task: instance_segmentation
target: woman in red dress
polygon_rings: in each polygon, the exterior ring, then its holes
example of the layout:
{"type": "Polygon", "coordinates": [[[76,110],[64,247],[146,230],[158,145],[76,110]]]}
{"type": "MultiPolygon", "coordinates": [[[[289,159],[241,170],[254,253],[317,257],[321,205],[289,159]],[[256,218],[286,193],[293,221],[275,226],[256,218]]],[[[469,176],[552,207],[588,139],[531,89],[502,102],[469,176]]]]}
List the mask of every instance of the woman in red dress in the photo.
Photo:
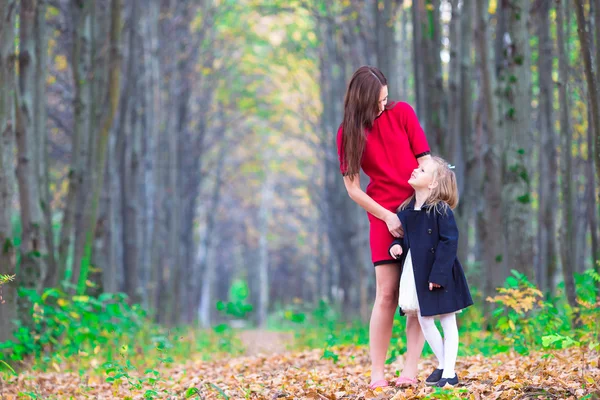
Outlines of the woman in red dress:
{"type": "MultiPolygon", "coordinates": [[[[389,385],[384,376],[384,366],[392,332],[394,314],[397,308],[401,265],[387,252],[394,238],[402,236],[402,228],[396,213],[396,208],[414,192],[408,181],[413,170],[421,163],[430,157],[429,145],[415,113],[409,104],[401,102],[387,104],[388,91],[386,79],[380,70],[374,67],[364,66],[356,71],[350,80],[345,97],[343,122],[338,131],[337,140],[340,168],[348,194],[358,204],[367,211],[370,223],[370,248],[376,276],[376,297],[370,322],[371,388],[389,385]],[[361,168],[370,179],[365,193],[360,187],[359,174],[361,168]]],[[[397,386],[416,384],[417,366],[424,343],[424,338],[416,316],[407,316],[406,328],[407,348],[404,369],[396,381],[397,386]]]]}

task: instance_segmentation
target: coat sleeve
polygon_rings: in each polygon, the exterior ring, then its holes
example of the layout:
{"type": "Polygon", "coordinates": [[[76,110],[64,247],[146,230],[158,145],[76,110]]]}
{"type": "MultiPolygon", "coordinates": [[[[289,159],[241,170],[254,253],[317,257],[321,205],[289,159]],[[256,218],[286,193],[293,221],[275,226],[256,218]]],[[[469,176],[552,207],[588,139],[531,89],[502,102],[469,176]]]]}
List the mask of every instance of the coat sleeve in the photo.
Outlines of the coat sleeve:
{"type": "Polygon", "coordinates": [[[395,245],[397,244],[401,246],[403,251],[402,254],[403,256],[406,255],[407,249],[404,243],[404,240],[400,238],[396,238],[390,245],[388,249],[388,253],[391,257],[391,248],[395,245]]]}
{"type": "Polygon", "coordinates": [[[435,258],[429,278],[429,282],[438,284],[443,287],[446,286],[449,278],[452,274],[452,269],[457,256],[458,240],[459,235],[458,230],[452,210],[447,206],[445,210],[441,210],[441,214],[435,211],[438,219],[439,241],[435,253],[435,258]]]}
{"type": "MultiPolygon", "coordinates": [[[[405,237],[403,238],[395,238],[394,240],[390,245],[388,249],[388,253],[391,257],[391,253],[390,251],[393,246],[397,244],[398,244],[402,247],[403,253],[402,251],[402,256],[406,256],[408,249],[405,238],[406,238],[407,232],[405,231],[404,233],[405,237]]],[[[397,215],[403,227],[404,227],[404,219],[402,213],[403,212],[398,212],[397,215]]]]}

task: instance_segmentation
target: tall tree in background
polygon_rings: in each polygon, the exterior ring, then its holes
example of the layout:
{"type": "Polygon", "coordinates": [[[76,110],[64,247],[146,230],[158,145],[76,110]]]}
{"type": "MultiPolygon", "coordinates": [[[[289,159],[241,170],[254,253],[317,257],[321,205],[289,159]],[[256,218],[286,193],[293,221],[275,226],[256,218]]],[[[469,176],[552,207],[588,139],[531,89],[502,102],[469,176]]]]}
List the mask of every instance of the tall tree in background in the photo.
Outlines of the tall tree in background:
{"type": "Polygon", "coordinates": [[[558,202],[557,191],[557,175],[551,171],[558,171],[557,155],[553,113],[554,83],[552,76],[553,45],[550,33],[549,13],[551,6],[551,0],[543,0],[538,2],[537,19],[539,51],[538,60],[540,95],[540,107],[539,111],[540,121],[539,150],[539,159],[540,183],[538,191],[539,206],[537,238],[538,242],[538,254],[535,273],[537,286],[542,292],[546,292],[552,288],[549,284],[557,269],[556,248],[557,241],[555,219],[556,212],[555,208],[558,202]]]}
{"type": "Polygon", "coordinates": [[[413,73],[414,79],[415,105],[416,112],[426,132],[428,132],[428,110],[426,106],[426,82],[424,65],[425,55],[425,48],[423,45],[423,38],[424,34],[423,29],[422,17],[425,13],[425,0],[414,0],[412,6],[413,50],[413,73]]]}
{"type": "MultiPolygon", "coordinates": [[[[35,84],[39,82],[36,78],[36,37],[35,33],[36,17],[40,3],[32,0],[22,0],[20,5],[19,28],[20,47],[18,60],[19,64],[18,84],[15,91],[16,110],[15,114],[15,131],[17,142],[17,173],[22,230],[20,251],[21,255],[18,277],[18,281],[20,286],[29,290],[39,290],[41,286],[41,279],[46,272],[45,263],[47,252],[45,241],[44,219],[40,205],[41,201],[38,179],[39,167],[36,163],[39,152],[36,147],[34,104],[35,84]]],[[[19,297],[20,306],[19,315],[29,315],[30,304],[25,297],[19,297]]]]}
{"type": "Polygon", "coordinates": [[[115,130],[117,135],[115,160],[118,164],[118,174],[120,186],[118,191],[119,203],[122,223],[121,227],[122,263],[124,270],[124,291],[130,298],[132,302],[139,303],[141,299],[138,282],[139,261],[138,257],[139,251],[137,218],[139,201],[138,196],[138,167],[136,161],[136,125],[138,124],[137,109],[139,91],[136,90],[140,71],[137,61],[140,57],[138,52],[139,46],[137,42],[139,19],[139,0],[132,0],[127,27],[127,37],[124,53],[126,57],[123,79],[124,83],[119,104],[120,108],[115,130]]]}
{"type": "Polygon", "coordinates": [[[531,119],[531,65],[528,27],[530,4],[530,0],[517,0],[501,3],[507,23],[507,30],[504,37],[503,66],[499,74],[499,91],[501,95],[501,115],[499,115],[500,131],[503,136],[502,145],[503,200],[502,204],[504,215],[503,224],[507,247],[505,254],[509,268],[518,270],[533,277],[533,211],[531,206],[532,196],[532,163],[533,137],[531,119]]]}
{"type": "Polygon", "coordinates": [[[575,256],[576,243],[574,205],[573,162],[572,152],[573,148],[572,132],[570,123],[568,94],[569,72],[568,58],[566,54],[565,23],[565,4],[568,0],[557,0],[556,5],[557,52],[559,64],[558,76],[559,80],[558,90],[559,94],[560,126],[562,141],[561,161],[562,201],[562,214],[561,241],[562,269],[567,299],[571,307],[576,307],[576,295],[574,278],[576,257],[575,256]]]}
{"type": "Polygon", "coordinates": [[[381,70],[388,80],[388,85],[389,89],[388,98],[395,100],[400,99],[400,79],[397,69],[398,51],[396,51],[397,46],[396,41],[396,18],[399,7],[396,0],[385,0],[381,1],[377,0],[372,2],[374,8],[373,12],[375,16],[376,47],[377,67],[381,70]]]}
{"type": "Polygon", "coordinates": [[[55,252],[55,244],[52,220],[52,214],[50,186],[50,168],[48,162],[47,99],[46,91],[48,68],[48,52],[47,15],[48,5],[46,0],[37,0],[34,29],[36,61],[33,107],[34,113],[34,119],[33,123],[35,140],[35,154],[34,159],[37,166],[37,183],[39,188],[40,204],[43,215],[44,239],[47,249],[45,256],[46,262],[46,268],[43,286],[45,288],[56,286],[57,262],[55,252]]]}
{"type": "MultiPolygon", "coordinates": [[[[590,46],[590,35],[586,29],[586,23],[583,0],[573,0],[574,2],[577,21],[577,30],[584,63],[584,67],[589,99],[589,104],[591,119],[589,122],[595,146],[594,158],[596,177],[600,176],[600,112],[598,100],[597,74],[594,73],[594,68],[592,64],[592,54],[590,46]]],[[[597,232],[592,232],[592,238],[596,240],[596,248],[593,249],[594,267],[598,273],[600,270],[600,265],[598,265],[599,255],[598,253],[597,232]]],[[[596,202],[592,200],[593,210],[596,210],[596,202]]],[[[600,297],[600,289],[598,295],[600,297]]]]}
{"type": "MultiPolygon", "coordinates": [[[[16,62],[14,25],[17,11],[16,0],[0,2],[0,54],[0,274],[15,275],[15,246],[13,240],[12,218],[13,203],[15,195],[14,162],[15,136],[14,129],[15,105],[13,92],[16,86],[16,79],[15,70],[16,62]]],[[[16,317],[16,304],[17,282],[9,282],[0,289],[0,342],[6,341],[11,337],[14,326],[12,322],[16,317]]]]}
{"type": "Polygon", "coordinates": [[[113,120],[118,106],[120,89],[121,57],[119,45],[121,30],[121,0],[111,0],[110,7],[110,22],[109,47],[108,70],[109,70],[107,104],[103,116],[101,128],[95,148],[95,170],[98,174],[91,187],[93,191],[92,193],[89,225],[86,236],[85,253],[80,262],[75,259],[72,278],[73,285],[78,285],[78,291],[82,292],[86,283],[91,255],[96,234],[99,198],[103,185],[107,146],[113,120]]]}
{"type": "MultiPolygon", "coordinates": [[[[73,79],[74,92],[73,103],[74,117],[72,147],[72,160],[68,176],[68,192],[62,219],[61,233],[58,251],[58,271],[52,282],[65,279],[67,265],[74,236],[77,234],[76,215],[81,222],[83,209],[82,199],[85,198],[86,189],[87,156],[87,143],[91,136],[89,132],[94,126],[91,121],[92,115],[90,109],[92,100],[91,89],[91,80],[86,78],[91,72],[92,61],[91,46],[91,12],[96,2],[89,2],[84,6],[77,0],[72,0],[69,9],[71,19],[72,47],[70,60],[73,79]]],[[[78,242],[74,248],[82,247],[78,242]]],[[[77,262],[73,261],[74,269],[77,262]]],[[[77,250],[75,254],[81,254],[77,250]]]]}
{"type": "Polygon", "coordinates": [[[485,141],[482,155],[484,167],[481,192],[484,193],[485,205],[483,212],[478,215],[478,230],[482,242],[483,252],[483,262],[485,267],[486,281],[484,289],[484,295],[491,294],[496,286],[500,286],[507,275],[505,255],[505,241],[503,233],[498,227],[502,226],[502,208],[500,147],[502,143],[497,124],[497,98],[494,94],[495,76],[492,70],[491,56],[488,45],[490,36],[488,18],[488,0],[476,2],[476,12],[477,30],[476,35],[480,69],[482,77],[480,99],[484,103],[485,115],[485,141]]]}
{"type": "MultiPolygon", "coordinates": [[[[453,18],[459,18],[457,25],[455,37],[455,43],[450,45],[456,53],[457,67],[457,110],[452,110],[451,114],[456,113],[455,124],[450,126],[455,130],[451,133],[455,145],[449,149],[455,155],[452,159],[456,166],[457,181],[459,186],[460,200],[457,213],[458,217],[459,231],[463,233],[459,242],[459,255],[461,259],[466,260],[468,256],[469,246],[469,223],[474,215],[475,197],[472,183],[476,182],[475,153],[473,135],[473,105],[472,96],[473,92],[471,75],[473,71],[472,64],[474,5],[463,1],[460,10],[452,11],[453,18]]],[[[458,0],[452,4],[458,6],[458,0]]],[[[451,100],[450,105],[455,103],[451,100]]]]}
{"type": "Polygon", "coordinates": [[[440,0],[414,0],[413,5],[413,23],[415,46],[415,69],[419,69],[419,73],[415,75],[415,85],[417,89],[417,104],[423,107],[417,110],[421,123],[424,127],[434,151],[435,151],[447,158],[450,152],[447,134],[447,104],[442,67],[441,53],[441,37],[440,0]]]}

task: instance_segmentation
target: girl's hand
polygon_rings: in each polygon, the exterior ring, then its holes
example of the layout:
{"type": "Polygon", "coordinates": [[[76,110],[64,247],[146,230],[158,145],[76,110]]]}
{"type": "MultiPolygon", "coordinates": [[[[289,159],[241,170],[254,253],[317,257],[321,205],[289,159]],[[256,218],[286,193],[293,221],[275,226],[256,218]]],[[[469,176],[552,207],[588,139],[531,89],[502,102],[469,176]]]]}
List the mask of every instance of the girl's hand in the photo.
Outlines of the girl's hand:
{"type": "Polygon", "coordinates": [[[438,288],[442,287],[438,284],[430,282],[429,285],[429,289],[431,292],[434,288],[438,288]]]}
{"type": "Polygon", "coordinates": [[[398,259],[399,258],[403,251],[401,246],[397,244],[393,246],[392,246],[390,250],[390,255],[396,259],[398,259]]]}
{"type": "Polygon", "coordinates": [[[397,238],[402,238],[404,235],[400,220],[396,214],[392,212],[390,212],[384,221],[386,224],[389,231],[392,235],[393,236],[397,238]]]}

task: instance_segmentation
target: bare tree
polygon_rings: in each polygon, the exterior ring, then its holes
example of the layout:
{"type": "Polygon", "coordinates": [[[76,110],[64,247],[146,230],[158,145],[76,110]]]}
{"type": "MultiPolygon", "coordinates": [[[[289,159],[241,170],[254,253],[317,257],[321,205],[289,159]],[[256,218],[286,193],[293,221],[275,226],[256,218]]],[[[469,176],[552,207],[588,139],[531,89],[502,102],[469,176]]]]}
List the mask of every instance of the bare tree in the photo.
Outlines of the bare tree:
{"type": "MultiPolygon", "coordinates": [[[[19,56],[19,77],[17,87],[15,91],[16,111],[16,119],[15,131],[17,142],[17,174],[22,227],[20,272],[18,278],[19,286],[31,290],[39,290],[41,286],[41,280],[46,272],[45,267],[45,261],[47,249],[45,242],[44,220],[40,204],[41,197],[39,192],[38,177],[39,167],[36,163],[36,156],[34,124],[34,100],[36,77],[35,25],[38,3],[32,0],[21,1],[19,24],[20,47],[19,56]]],[[[20,297],[19,312],[26,324],[30,323],[29,312],[30,305],[25,297],[20,297]]]]}
{"type": "MultiPolygon", "coordinates": [[[[90,72],[92,60],[90,47],[91,43],[91,19],[90,14],[95,2],[89,2],[85,7],[79,7],[79,0],[73,0],[70,7],[72,30],[72,40],[71,67],[73,76],[74,94],[73,102],[74,118],[72,149],[72,161],[68,177],[69,181],[67,198],[63,212],[60,243],[58,250],[59,257],[58,262],[59,267],[57,280],[64,279],[71,247],[73,242],[73,236],[77,233],[76,226],[76,211],[78,211],[78,220],[82,220],[83,205],[82,200],[85,196],[86,187],[84,186],[87,170],[87,142],[89,138],[89,133],[92,128],[90,107],[91,97],[91,83],[85,78],[90,72]]],[[[74,258],[73,266],[80,261],[78,258],[74,258]]]]}
{"type": "Polygon", "coordinates": [[[575,227],[573,178],[572,141],[572,134],[570,125],[568,95],[568,59],[565,48],[564,13],[565,1],[556,0],[557,32],[557,52],[559,64],[559,83],[560,125],[563,149],[561,161],[562,171],[562,214],[563,220],[561,229],[563,233],[561,243],[562,269],[567,299],[571,307],[576,307],[576,297],[574,277],[576,257],[575,247],[576,243],[575,227]]]}
{"type": "Polygon", "coordinates": [[[509,268],[518,270],[533,277],[533,213],[531,205],[532,195],[532,165],[533,135],[531,121],[531,91],[530,52],[528,28],[530,4],[530,0],[518,0],[509,2],[502,2],[507,21],[507,30],[504,39],[504,59],[505,66],[500,75],[499,82],[499,90],[502,95],[501,99],[502,115],[498,116],[504,136],[502,161],[503,179],[503,199],[502,204],[504,215],[503,224],[507,247],[511,251],[504,251],[509,268]]]}
{"type": "Polygon", "coordinates": [[[551,5],[551,0],[543,0],[538,3],[538,21],[539,55],[538,60],[540,95],[540,122],[539,158],[540,184],[538,192],[538,197],[540,202],[538,220],[538,255],[536,264],[537,268],[535,275],[538,288],[544,292],[552,290],[550,283],[556,271],[556,245],[557,241],[555,219],[555,206],[558,200],[557,193],[557,176],[553,173],[545,173],[541,171],[558,171],[555,134],[553,126],[553,103],[554,83],[552,77],[553,44],[550,35],[550,28],[549,13],[551,5]]]}
{"type": "Polygon", "coordinates": [[[496,86],[488,47],[489,39],[487,1],[476,2],[477,40],[477,47],[482,77],[481,96],[485,106],[486,124],[485,123],[486,140],[483,155],[483,159],[485,168],[484,177],[481,181],[483,185],[481,192],[484,193],[485,207],[483,214],[484,223],[479,225],[482,229],[479,233],[482,240],[483,252],[483,259],[486,270],[486,283],[484,291],[485,295],[491,294],[496,287],[501,285],[507,274],[505,255],[505,245],[504,236],[498,227],[502,226],[502,216],[501,173],[499,152],[501,142],[497,132],[496,119],[497,101],[492,89],[496,86]]]}
{"type": "Polygon", "coordinates": [[[95,150],[97,154],[94,155],[96,176],[91,187],[93,191],[91,201],[90,218],[86,236],[85,254],[80,264],[75,260],[72,277],[73,284],[78,285],[78,291],[83,291],[87,277],[90,259],[96,232],[99,200],[104,181],[104,175],[107,145],[115,114],[119,103],[121,58],[119,46],[121,31],[121,0],[111,0],[110,7],[110,33],[109,38],[110,54],[108,63],[109,67],[107,109],[103,116],[101,128],[95,150]]]}
{"type": "MultiPolygon", "coordinates": [[[[16,146],[14,129],[15,107],[13,92],[16,86],[15,63],[15,17],[17,10],[16,6],[17,0],[0,2],[0,20],[4,23],[0,24],[0,274],[15,275],[15,248],[13,240],[12,217],[13,203],[16,189],[14,171],[15,158],[13,154],[16,146]]],[[[0,289],[0,342],[6,341],[11,337],[14,326],[12,322],[16,317],[16,299],[17,289],[16,282],[9,282],[0,289]]]]}

